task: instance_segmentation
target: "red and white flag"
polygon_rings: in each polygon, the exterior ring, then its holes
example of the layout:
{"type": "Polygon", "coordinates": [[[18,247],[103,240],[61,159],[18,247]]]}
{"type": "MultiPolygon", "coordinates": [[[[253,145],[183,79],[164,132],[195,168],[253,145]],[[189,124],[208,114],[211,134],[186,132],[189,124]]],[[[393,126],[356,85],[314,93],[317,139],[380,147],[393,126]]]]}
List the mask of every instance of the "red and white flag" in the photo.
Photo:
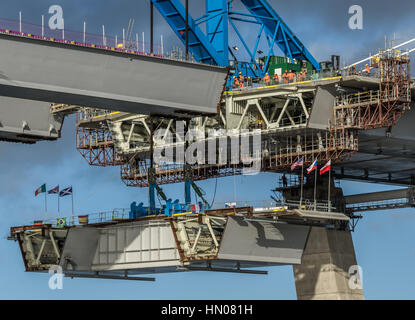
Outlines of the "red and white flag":
{"type": "Polygon", "coordinates": [[[317,158],[307,170],[307,174],[309,174],[313,171],[317,169],[317,158]]]}
{"type": "Polygon", "coordinates": [[[331,170],[331,160],[329,160],[320,170],[320,175],[321,175],[331,170]]]}
{"type": "Polygon", "coordinates": [[[48,191],[48,194],[58,194],[59,192],[59,186],[56,186],[56,187],[48,191]]]}

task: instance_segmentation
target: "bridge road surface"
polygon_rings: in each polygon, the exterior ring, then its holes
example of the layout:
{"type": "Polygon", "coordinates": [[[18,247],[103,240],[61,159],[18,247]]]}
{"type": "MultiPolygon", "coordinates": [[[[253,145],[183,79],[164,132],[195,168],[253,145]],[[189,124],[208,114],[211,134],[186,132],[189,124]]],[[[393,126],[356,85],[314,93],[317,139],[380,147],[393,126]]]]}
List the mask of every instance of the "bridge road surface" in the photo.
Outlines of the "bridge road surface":
{"type": "Polygon", "coordinates": [[[228,69],[220,67],[120,52],[57,42],[5,34],[0,34],[0,96],[4,96],[55,103],[69,104],[144,114],[170,114],[176,112],[213,114],[217,112],[217,108],[225,85],[228,69]]]}

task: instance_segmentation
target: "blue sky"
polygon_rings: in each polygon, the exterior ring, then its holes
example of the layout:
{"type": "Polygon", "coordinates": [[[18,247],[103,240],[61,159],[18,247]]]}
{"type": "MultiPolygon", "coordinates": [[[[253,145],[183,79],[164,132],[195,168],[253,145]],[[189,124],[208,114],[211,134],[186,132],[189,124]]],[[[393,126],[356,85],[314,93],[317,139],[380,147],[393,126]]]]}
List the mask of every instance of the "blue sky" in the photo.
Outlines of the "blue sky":
{"type": "MultiPolygon", "coordinates": [[[[25,273],[17,243],[6,241],[10,226],[25,224],[44,216],[43,197],[34,198],[33,191],[45,181],[51,188],[58,184],[62,187],[73,185],[76,214],[111,210],[113,208],[127,208],[132,201],[146,201],[147,189],[127,188],[119,179],[119,168],[100,168],[90,167],[75,149],[75,120],[71,117],[65,120],[62,139],[55,142],[42,142],[35,145],[0,143],[1,184],[0,191],[0,298],[7,299],[255,299],[296,299],[293,275],[291,266],[269,268],[269,276],[210,273],[192,273],[157,275],[157,283],[147,283],[106,280],[65,279],[63,291],[51,291],[48,287],[48,275],[25,273]]],[[[328,59],[331,54],[341,54],[348,62],[364,57],[384,46],[384,37],[392,38],[395,33],[399,43],[414,37],[415,22],[410,16],[415,4],[404,0],[388,1],[322,1],[270,2],[318,60],[328,59]],[[347,27],[349,6],[360,2],[363,7],[365,16],[364,31],[352,31],[347,27]]],[[[415,267],[415,213],[413,209],[367,213],[353,234],[358,262],[363,268],[363,282],[366,299],[415,299],[415,278],[413,274],[415,267]]],[[[121,0],[117,1],[84,0],[38,1],[19,0],[0,4],[0,18],[17,19],[19,10],[23,12],[23,21],[40,24],[42,14],[46,15],[50,5],[59,4],[63,6],[66,28],[81,32],[83,21],[87,21],[89,32],[100,33],[101,24],[105,24],[108,34],[120,36],[131,17],[136,19],[136,32],[148,32],[148,1],[121,0]]],[[[234,199],[234,183],[237,191],[237,199],[261,200],[268,199],[279,177],[274,174],[261,174],[256,176],[226,178],[219,180],[216,201],[223,202],[234,199]]],[[[156,17],[156,39],[163,33],[166,49],[179,44],[157,12],[156,17]]],[[[345,194],[381,190],[391,187],[348,182],[342,182],[345,194]]],[[[162,187],[171,198],[182,198],[183,184],[162,187]]],[[[210,201],[214,188],[214,181],[204,181],[199,184],[207,193],[210,201]]],[[[61,209],[69,216],[71,209],[71,202],[69,197],[61,201],[61,209]]],[[[194,11],[202,12],[201,1],[191,1],[194,11]]],[[[56,198],[49,197],[49,210],[56,208],[56,198]]]]}

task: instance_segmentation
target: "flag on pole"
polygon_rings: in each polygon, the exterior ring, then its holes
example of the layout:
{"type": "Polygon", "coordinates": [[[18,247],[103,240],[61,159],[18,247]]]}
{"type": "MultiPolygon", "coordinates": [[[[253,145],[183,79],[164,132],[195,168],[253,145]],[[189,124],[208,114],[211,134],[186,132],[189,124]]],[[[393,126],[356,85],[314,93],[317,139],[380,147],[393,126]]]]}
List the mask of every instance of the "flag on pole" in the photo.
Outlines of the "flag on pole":
{"type": "Polygon", "coordinates": [[[291,167],[291,171],[294,171],[295,168],[301,166],[303,166],[303,160],[302,156],[299,160],[294,163],[291,167]]]}
{"type": "Polygon", "coordinates": [[[307,174],[308,174],[317,169],[317,158],[307,170],[307,174]]]}
{"type": "Polygon", "coordinates": [[[88,224],[88,215],[84,215],[82,216],[78,216],[78,220],[79,224],[88,224]]]}
{"type": "Polygon", "coordinates": [[[39,188],[35,190],[35,196],[36,196],[41,193],[45,193],[46,191],[46,184],[43,184],[43,185],[39,187],[39,188]]]}
{"type": "Polygon", "coordinates": [[[68,195],[72,195],[72,187],[73,186],[69,187],[60,191],[59,194],[60,197],[63,197],[68,195]]]}
{"type": "Polygon", "coordinates": [[[61,227],[62,228],[66,226],[66,218],[60,218],[58,219],[57,220],[57,227],[61,227]]]}
{"type": "Polygon", "coordinates": [[[58,194],[59,192],[59,185],[54,188],[48,191],[48,194],[58,194]]]}
{"type": "Polygon", "coordinates": [[[225,203],[225,208],[236,208],[237,204],[236,202],[228,202],[230,203],[225,203]]]}
{"type": "Polygon", "coordinates": [[[331,170],[331,160],[329,160],[320,170],[320,175],[321,175],[331,170]]]}

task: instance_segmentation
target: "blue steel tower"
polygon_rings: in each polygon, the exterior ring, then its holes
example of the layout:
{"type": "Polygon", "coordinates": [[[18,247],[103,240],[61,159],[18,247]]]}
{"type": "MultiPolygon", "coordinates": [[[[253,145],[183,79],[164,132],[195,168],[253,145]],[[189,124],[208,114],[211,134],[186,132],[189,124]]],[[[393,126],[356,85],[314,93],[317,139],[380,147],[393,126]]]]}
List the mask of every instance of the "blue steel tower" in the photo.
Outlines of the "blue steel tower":
{"type": "Polygon", "coordinates": [[[222,66],[228,66],[232,65],[236,68],[236,72],[242,72],[245,76],[262,77],[268,68],[271,56],[275,55],[274,48],[278,47],[285,56],[291,59],[304,60],[310,62],[314,69],[319,70],[319,64],[282,19],[266,0],[205,0],[205,14],[194,19],[179,0],[151,0],[153,4],[168,23],[184,45],[188,44],[188,50],[198,62],[222,66]],[[231,28],[239,39],[249,57],[249,61],[237,61],[229,41],[229,32],[231,28]],[[248,46],[247,35],[242,34],[238,26],[242,23],[259,25],[259,29],[254,46],[248,46]],[[256,58],[260,40],[262,36],[266,36],[268,47],[265,53],[265,65],[260,67],[256,58]],[[234,1],[240,1],[248,12],[240,12],[233,9],[234,1]],[[204,23],[206,32],[201,30],[204,23]],[[188,20],[188,28],[185,27],[188,20]]]}

